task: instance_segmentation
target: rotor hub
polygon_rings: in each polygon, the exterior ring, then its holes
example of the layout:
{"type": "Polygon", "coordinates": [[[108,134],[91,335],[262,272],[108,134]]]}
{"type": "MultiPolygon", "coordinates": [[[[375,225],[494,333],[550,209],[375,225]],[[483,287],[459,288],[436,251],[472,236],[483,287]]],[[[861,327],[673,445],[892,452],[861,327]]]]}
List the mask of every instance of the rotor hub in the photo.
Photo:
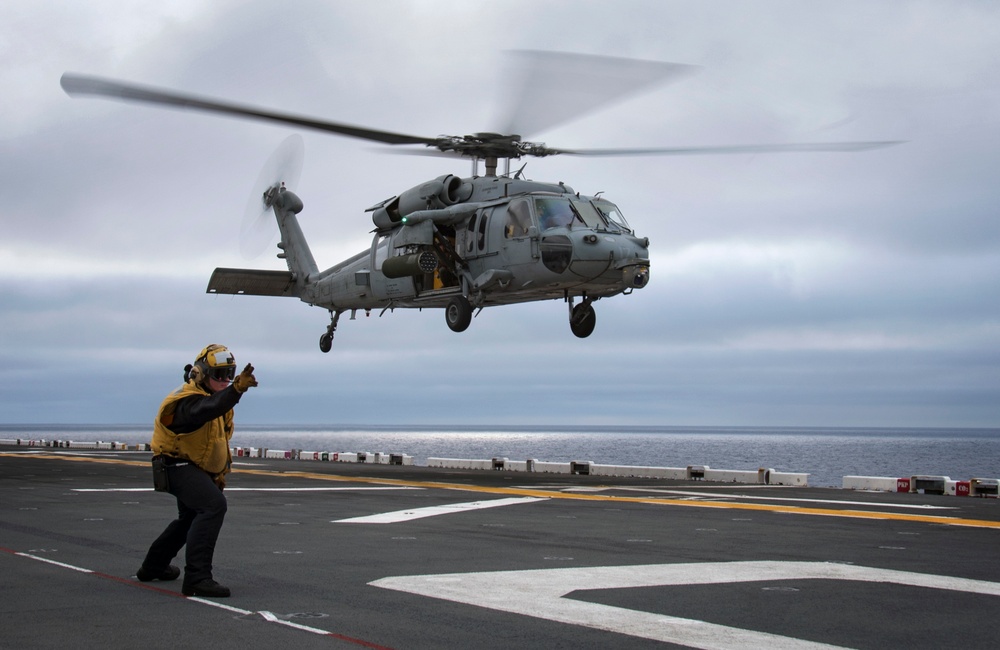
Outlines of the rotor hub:
{"type": "Polygon", "coordinates": [[[523,156],[545,156],[554,153],[542,143],[524,142],[519,134],[505,134],[486,132],[482,132],[461,136],[443,136],[427,146],[433,146],[443,152],[453,152],[463,156],[482,159],[493,158],[517,159],[523,156]]]}

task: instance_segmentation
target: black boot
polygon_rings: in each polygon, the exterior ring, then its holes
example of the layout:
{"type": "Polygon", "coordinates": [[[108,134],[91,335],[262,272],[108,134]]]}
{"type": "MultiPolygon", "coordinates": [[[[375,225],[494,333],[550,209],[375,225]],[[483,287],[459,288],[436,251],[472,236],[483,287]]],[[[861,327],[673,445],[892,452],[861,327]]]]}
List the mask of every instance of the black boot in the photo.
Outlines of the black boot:
{"type": "Polygon", "coordinates": [[[180,570],[178,567],[171,565],[167,567],[159,569],[151,569],[143,565],[136,573],[136,578],[142,582],[147,582],[155,580],[166,581],[171,581],[176,579],[180,574],[180,570]]]}
{"type": "Polygon", "coordinates": [[[230,596],[230,589],[219,584],[209,577],[196,583],[183,585],[182,592],[185,596],[190,596],[214,598],[222,598],[230,596]]]}

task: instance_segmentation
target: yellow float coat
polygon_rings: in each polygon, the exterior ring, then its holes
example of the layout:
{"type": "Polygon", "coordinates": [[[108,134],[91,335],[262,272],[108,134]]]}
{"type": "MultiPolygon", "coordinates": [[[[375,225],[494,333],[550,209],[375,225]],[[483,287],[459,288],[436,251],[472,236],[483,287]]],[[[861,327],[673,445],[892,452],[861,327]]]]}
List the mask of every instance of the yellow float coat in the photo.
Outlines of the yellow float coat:
{"type": "Polygon", "coordinates": [[[187,382],[166,397],[161,405],[154,423],[154,431],[151,444],[153,452],[158,455],[166,455],[188,460],[212,475],[224,475],[230,471],[231,459],[229,444],[234,428],[232,409],[220,417],[210,421],[192,433],[176,434],[167,427],[173,422],[174,412],[178,401],[193,395],[207,396],[211,394],[192,382],[187,382]]]}

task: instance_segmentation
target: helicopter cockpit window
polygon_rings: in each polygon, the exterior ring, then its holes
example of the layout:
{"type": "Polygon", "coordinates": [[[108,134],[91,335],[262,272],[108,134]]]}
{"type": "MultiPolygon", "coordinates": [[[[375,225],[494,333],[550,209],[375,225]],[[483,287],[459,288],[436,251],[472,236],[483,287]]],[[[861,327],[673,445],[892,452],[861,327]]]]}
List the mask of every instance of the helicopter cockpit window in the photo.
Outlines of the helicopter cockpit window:
{"type": "Polygon", "coordinates": [[[374,269],[380,270],[384,261],[388,258],[389,248],[389,235],[381,235],[375,249],[374,269]]]}
{"type": "Polygon", "coordinates": [[[483,251],[485,249],[486,241],[486,236],[489,218],[489,214],[487,211],[483,211],[479,218],[478,234],[477,241],[479,251],[483,251]]]}
{"type": "Polygon", "coordinates": [[[467,227],[466,244],[466,253],[473,253],[475,246],[475,239],[474,232],[475,234],[476,217],[474,216],[469,219],[467,227]]]}
{"type": "Polygon", "coordinates": [[[601,200],[592,203],[601,213],[608,222],[611,228],[617,230],[621,230],[627,233],[631,233],[632,231],[626,220],[617,206],[609,201],[601,200]]]}
{"type": "Polygon", "coordinates": [[[535,209],[538,216],[540,229],[545,230],[562,226],[567,226],[571,225],[575,218],[575,214],[568,200],[564,198],[534,197],[535,209]]]}
{"type": "Polygon", "coordinates": [[[605,221],[594,206],[589,201],[573,200],[572,205],[576,212],[579,216],[589,228],[597,230],[606,230],[607,228],[605,221]]]}
{"type": "Polygon", "coordinates": [[[507,209],[507,218],[504,230],[505,238],[511,238],[523,237],[527,235],[532,224],[531,219],[529,203],[526,199],[518,199],[511,202],[507,209]]]}

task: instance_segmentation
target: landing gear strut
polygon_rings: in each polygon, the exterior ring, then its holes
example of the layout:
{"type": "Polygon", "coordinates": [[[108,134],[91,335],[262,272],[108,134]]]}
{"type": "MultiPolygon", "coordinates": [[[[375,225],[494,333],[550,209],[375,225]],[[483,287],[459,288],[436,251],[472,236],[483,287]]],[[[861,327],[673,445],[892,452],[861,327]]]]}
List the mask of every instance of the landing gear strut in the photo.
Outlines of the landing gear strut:
{"type": "Polygon", "coordinates": [[[595,328],[596,324],[596,314],[592,304],[593,301],[585,297],[579,305],[573,306],[571,297],[568,301],[570,305],[570,315],[569,320],[572,333],[579,338],[585,338],[591,335],[595,328]]]}
{"type": "Polygon", "coordinates": [[[320,350],[324,353],[327,353],[331,350],[335,331],[338,323],[341,312],[334,312],[331,309],[331,322],[326,331],[320,338],[319,343],[320,350]]]}

